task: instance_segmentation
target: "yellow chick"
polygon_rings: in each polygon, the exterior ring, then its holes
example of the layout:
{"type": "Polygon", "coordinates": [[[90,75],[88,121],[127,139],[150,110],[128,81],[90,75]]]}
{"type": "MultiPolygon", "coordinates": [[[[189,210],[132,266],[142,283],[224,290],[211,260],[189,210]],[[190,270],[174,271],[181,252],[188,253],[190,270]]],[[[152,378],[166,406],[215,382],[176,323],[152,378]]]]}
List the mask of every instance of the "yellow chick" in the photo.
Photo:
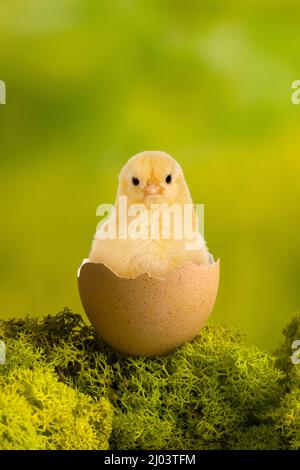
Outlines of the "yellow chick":
{"type": "Polygon", "coordinates": [[[187,262],[193,262],[197,264],[209,264],[209,254],[203,238],[197,230],[198,221],[187,184],[180,166],[171,156],[164,152],[158,151],[144,151],[130,158],[121,171],[119,178],[119,186],[115,203],[115,213],[101,226],[102,234],[113,227],[113,237],[105,238],[96,233],[89,257],[90,262],[104,264],[117,275],[128,278],[134,278],[146,272],[152,277],[163,279],[167,277],[172,270],[187,262]],[[186,234],[183,226],[184,210],[188,205],[191,209],[189,213],[191,221],[190,226],[193,231],[193,236],[186,234]],[[193,249],[189,249],[193,243],[193,249]]]}

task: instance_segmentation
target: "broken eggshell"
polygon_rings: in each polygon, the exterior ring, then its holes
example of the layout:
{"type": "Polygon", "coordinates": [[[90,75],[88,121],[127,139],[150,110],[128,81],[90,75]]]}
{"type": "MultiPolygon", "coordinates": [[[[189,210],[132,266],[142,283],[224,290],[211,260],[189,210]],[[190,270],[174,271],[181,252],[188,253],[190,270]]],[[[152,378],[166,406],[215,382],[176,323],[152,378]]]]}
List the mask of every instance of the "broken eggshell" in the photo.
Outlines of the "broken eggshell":
{"type": "Polygon", "coordinates": [[[207,265],[197,265],[190,262],[177,268],[164,280],[152,278],[146,273],[141,275],[134,279],[121,278],[104,265],[100,263],[91,263],[85,260],[78,273],[78,283],[81,300],[86,314],[100,337],[116,350],[126,355],[151,356],[168,354],[184,343],[190,341],[198,334],[212,312],[217,294],[219,281],[219,261],[214,263],[211,256],[211,263],[207,265]]]}

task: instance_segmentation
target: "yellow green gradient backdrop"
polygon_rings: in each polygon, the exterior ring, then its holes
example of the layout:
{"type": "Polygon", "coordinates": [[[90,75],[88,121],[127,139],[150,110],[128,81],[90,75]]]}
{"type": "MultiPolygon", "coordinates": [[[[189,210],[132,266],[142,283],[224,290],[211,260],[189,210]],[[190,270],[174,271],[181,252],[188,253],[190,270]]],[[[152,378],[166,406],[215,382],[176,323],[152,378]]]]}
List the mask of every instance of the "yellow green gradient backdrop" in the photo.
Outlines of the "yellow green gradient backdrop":
{"type": "Polygon", "coordinates": [[[299,143],[300,107],[291,103],[291,83],[300,77],[300,5],[298,1],[273,1],[85,0],[16,0],[1,3],[0,26],[0,78],[7,84],[7,105],[0,105],[0,185],[1,189],[0,276],[0,317],[53,314],[66,305],[82,313],[77,287],[76,271],[81,261],[88,253],[97,221],[95,213],[98,203],[114,201],[118,172],[129,156],[145,149],[160,149],[171,153],[182,165],[195,202],[205,204],[205,235],[210,249],[215,256],[221,258],[221,281],[219,294],[212,320],[232,323],[246,333],[250,341],[267,349],[274,347],[279,339],[281,329],[300,306],[300,220],[300,160],[299,143]]]}

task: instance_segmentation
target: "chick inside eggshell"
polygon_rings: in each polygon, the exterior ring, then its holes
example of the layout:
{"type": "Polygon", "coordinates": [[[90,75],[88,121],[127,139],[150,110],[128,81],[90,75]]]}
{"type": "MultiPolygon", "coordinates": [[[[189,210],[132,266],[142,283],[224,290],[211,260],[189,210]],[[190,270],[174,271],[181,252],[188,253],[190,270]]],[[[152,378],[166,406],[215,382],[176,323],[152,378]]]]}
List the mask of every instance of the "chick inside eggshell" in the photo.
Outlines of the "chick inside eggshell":
{"type": "Polygon", "coordinates": [[[81,300],[86,313],[99,335],[114,348],[124,354],[150,356],[167,354],[179,346],[195,337],[206,322],[213,308],[217,293],[219,280],[219,260],[215,263],[208,251],[204,240],[198,231],[198,221],[196,212],[181,168],[174,159],[164,152],[143,152],[131,158],[120,173],[118,191],[113,214],[100,228],[95,237],[89,257],[83,263],[78,273],[78,281],[81,300]],[[183,225],[180,216],[187,205],[190,209],[189,218],[194,238],[190,238],[185,231],[181,231],[181,236],[177,237],[177,229],[183,225]],[[138,237],[132,235],[131,225],[132,217],[135,224],[138,219],[139,227],[138,237]],[[171,207],[175,212],[173,226],[166,216],[171,207]],[[137,207],[142,211],[137,219],[135,211],[137,207]],[[166,226],[169,230],[167,238],[165,230],[166,226]],[[114,236],[107,236],[106,230],[114,236]],[[126,237],[124,232],[122,227],[126,227],[126,237]]]}

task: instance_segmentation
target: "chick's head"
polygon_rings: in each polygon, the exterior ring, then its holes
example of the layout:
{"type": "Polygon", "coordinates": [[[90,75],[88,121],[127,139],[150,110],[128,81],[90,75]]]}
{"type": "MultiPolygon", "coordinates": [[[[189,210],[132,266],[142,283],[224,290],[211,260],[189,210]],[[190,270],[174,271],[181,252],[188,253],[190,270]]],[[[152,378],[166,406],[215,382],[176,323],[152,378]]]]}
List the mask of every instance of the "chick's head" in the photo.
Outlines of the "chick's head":
{"type": "Polygon", "coordinates": [[[117,197],[122,196],[127,196],[128,205],[135,204],[143,204],[149,207],[153,204],[166,204],[170,205],[174,203],[185,204],[191,203],[191,197],[181,168],[174,158],[164,152],[158,151],[146,151],[138,154],[129,159],[121,171],[119,178],[119,185],[117,197]]]}

